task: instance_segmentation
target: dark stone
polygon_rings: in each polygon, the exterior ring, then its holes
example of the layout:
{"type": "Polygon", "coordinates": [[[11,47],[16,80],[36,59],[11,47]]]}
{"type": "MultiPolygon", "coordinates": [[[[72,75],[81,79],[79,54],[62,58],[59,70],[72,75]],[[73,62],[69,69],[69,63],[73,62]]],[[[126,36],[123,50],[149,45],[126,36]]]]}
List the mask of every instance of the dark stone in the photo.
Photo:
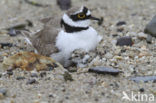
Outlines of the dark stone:
{"type": "Polygon", "coordinates": [[[116,45],[121,46],[132,46],[133,44],[132,38],[128,36],[126,36],[124,37],[118,38],[117,41],[116,45]]]}
{"type": "Polygon", "coordinates": [[[17,80],[22,80],[26,78],[24,77],[20,76],[15,79],[17,80]]]}
{"type": "Polygon", "coordinates": [[[150,35],[148,35],[146,39],[146,42],[150,44],[152,43],[152,36],[150,35]]]}
{"type": "Polygon", "coordinates": [[[144,30],[144,33],[149,34],[152,36],[156,37],[156,16],[154,16],[151,21],[147,24],[144,30]]]}
{"type": "Polygon", "coordinates": [[[123,32],[124,30],[124,28],[119,28],[118,27],[117,32],[123,32]]]}
{"type": "Polygon", "coordinates": [[[144,92],[145,91],[144,88],[140,88],[139,90],[140,92],[144,92]]]}
{"type": "Polygon", "coordinates": [[[37,78],[38,77],[37,73],[31,73],[31,77],[36,77],[37,78]]]}
{"type": "Polygon", "coordinates": [[[0,88],[0,93],[4,95],[5,97],[7,93],[7,90],[4,88],[0,88]]]}
{"type": "Polygon", "coordinates": [[[19,30],[14,30],[16,29],[11,28],[8,33],[10,36],[16,36],[21,33],[20,32],[19,30]]]}
{"type": "Polygon", "coordinates": [[[115,25],[118,26],[126,25],[126,22],[124,21],[120,21],[115,25]]]}
{"type": "Polygon", "coordinates": [[[100,74],[104,74],[117,75],[122,72],[118,70],[113,68],[105,67],[94,67],[92,68],[91,68],[87,71],[92,72],[94,72],[100,74]]]}
{"type": "Polygon", "coordinates": [[[50,64],[47,64],[48,68],[46,69],[49,71],[53,70],[55,68],[55,64],[54,62],[54,66],[50,64]]]}
{"type": "Polygon", "coordinates": [[[49,94],[49,97],[53,98],[54,97],[53,94],[49,94]]]}
{"type": "Polygon", "coordinates": [[[152,81],[156,81],[156,76],[142,76],[138,77],[132,77],[129,79],[135,82],[141,82],[141,81],[145,82],[152,81]]]}
{"type": "Polygon", "coordinates": [[[117,37],[119,35],[117,34],[112,34],[113,37],[117,37]]]}
{"type": "Polygon", "coordinates": [[[28,85],[29,84],[33,84],[37,82],[35,79],[31,79],[27,81],[26,84],[28,85]]]}
{"type": "Polygon", "coordinates": [[[71,6],[71,0],[57,0],[57,3],[62,10],[68,10],[71,6]]]}
{"type": "Polygon", "coordinates": [[[42,77],[46,76],[46,72],[41,72],[40,75],[42,77]]]}
{"type": "Polygon", "coordinates": [[[13,72],[11,71],[7,71],[8,76],[9,75],[13,75],[13,72]]]}
{"type": "Polygon", "coordinates": [[[68,72],[65,72],[63,75],[65,81],[73,81],[72,75],[68,72]]]}
{"type": "Polygon", "coordinates": [[[12,47],[14,45],[11,43],[0,43],[1,47],[1,48],[8,47],[12,47]]]}

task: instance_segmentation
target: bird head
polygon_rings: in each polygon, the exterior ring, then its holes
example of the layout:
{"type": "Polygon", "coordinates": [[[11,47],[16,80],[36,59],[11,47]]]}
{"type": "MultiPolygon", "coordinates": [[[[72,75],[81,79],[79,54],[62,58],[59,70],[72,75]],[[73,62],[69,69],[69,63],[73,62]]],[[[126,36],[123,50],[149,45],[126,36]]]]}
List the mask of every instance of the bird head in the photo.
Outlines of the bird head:
{"type": "Polygon", "coordinates": [[[90,24],[90,20],[95,20],[100,21],[100,19],[92,16],[91,13],[91,12],[87,7],[83,6],[80,8],[72,8],[65,13],[62,18],[61,22],[61,26],[65,26],[67,25],[73,27],[83,28],[87,28],[90,24]]]}

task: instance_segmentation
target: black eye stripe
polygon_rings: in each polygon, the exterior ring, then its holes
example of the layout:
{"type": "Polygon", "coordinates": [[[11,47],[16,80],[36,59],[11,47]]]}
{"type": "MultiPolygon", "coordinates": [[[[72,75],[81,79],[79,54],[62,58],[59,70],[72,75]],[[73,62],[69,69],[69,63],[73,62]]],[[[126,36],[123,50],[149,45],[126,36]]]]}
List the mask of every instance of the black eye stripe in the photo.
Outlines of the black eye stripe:
{"type": "MultiPolygon", "coordinates": [[[[78,18],[78,14],[74,15],[71,15],[70,17],[73,21],[77,21],[89,19],[91,16],[92,15],[85,15],[85,18],[82,19],[78,18]]],[[[80,12],[79,14],[81,14],[80,12]]]]}

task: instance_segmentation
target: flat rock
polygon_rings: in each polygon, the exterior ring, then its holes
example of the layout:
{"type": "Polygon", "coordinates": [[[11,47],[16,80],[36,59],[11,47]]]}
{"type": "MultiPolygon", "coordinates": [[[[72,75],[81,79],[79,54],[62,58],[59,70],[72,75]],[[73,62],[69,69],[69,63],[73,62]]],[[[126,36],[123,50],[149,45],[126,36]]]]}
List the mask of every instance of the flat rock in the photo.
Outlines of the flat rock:
{"type": "Polygon", "coordinates": [[[126,25],[126,22],[124,21],[120,21],[118,22],[117,22],[116,26],[119,26],[126,25]]]}
{"type": "Polygon", "coordinates": [[[156,76],[142,76],[138,77],[131,77],[130,80],[137,82],[141,82],[141,81],[145,82],[152,81],[156,81],[156,76]]]}
{"type": "Polygon", "coordinates": [[[132,46],[133,44],[132,38],[128,36],[126,36],[124,37],[118,38],[117,41],[116,45],[121,46],[132,46]]]}
{"type": "Polygon", "coordinates": [[[27,84],[32,84],[37,83],[36,79],[31,79],[27,81],[26,84],[29,85],[27,84]]]}
{"type": "Polygon", "coordinates": [[[150,22],[146,25],[144,32],[151,35],[152,36],[156,37],[156,16],[154,16],[150,22]]]}
{"type": "Polygon", "coordinates": [[[71,6],[71,0],[57,0],[57,3],[62,10],[68,10],[71,6]]]}
{"type": "Polygon", "coordinates": [[[8,91],[4,88],[0,88],[0,98],[2,98],[6,96],[7,92],[8,91]]]}
{"type": "Polygon", "coordinates": [[[32,52],[20,52],[16,54],[5,59],[4,58],[3,64],[4,68],[10,67],[15,69],[16,68],[20,68],[24,70],[30,71],[34,69],[34,68],[38,71],[43,70],[47,70],[49,67],[50,64],[53,68],[55,68],[59,65],[56,61],[55,62],[52,58],[36,54],[32,52]]]}
{"type": "Polygon", "coordinates": [[[92,68],[91,68],[87,71],[92,72],[93,72],[101,74],[105,74],[118,75],[120,72],[121,74],[121,71],[113,68],[107,67],[94,67],[92,68]]]}

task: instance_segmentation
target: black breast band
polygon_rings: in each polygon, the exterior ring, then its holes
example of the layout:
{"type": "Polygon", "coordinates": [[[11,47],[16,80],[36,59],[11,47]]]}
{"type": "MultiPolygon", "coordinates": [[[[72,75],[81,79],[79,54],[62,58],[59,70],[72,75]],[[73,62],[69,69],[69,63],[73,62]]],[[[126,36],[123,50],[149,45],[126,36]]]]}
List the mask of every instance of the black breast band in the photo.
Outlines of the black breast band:
{"type": "Polygon", "coordinates": [[[77,27],[71,26],[67,24],[62,20],[61,21],[61,28],[63,24],[63,27],[64,25],[65,30],[67,33],[78,32],[84,30],[86,30],[90,27],[77,27]]]}

